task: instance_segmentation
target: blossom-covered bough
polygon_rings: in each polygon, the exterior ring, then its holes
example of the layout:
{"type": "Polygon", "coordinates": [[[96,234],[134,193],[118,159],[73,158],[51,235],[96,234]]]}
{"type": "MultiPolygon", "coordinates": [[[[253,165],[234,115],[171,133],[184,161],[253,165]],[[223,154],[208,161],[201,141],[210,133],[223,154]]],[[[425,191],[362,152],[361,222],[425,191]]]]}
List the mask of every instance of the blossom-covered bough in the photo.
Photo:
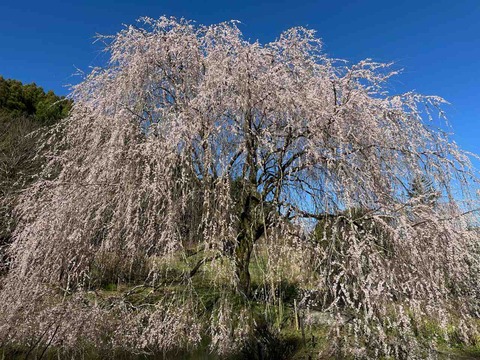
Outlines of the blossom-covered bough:
{"type": "Polygon", "coordinates": [[[52,130],[42,155],[49,159],[40,179],[24,193],[16,210],[21,220],[9,250],[9,270],[0,283],[0,338],[4,344],[49,345],[68,348],[90,343],[99,347],[123,347],[131,351],[161,351],[198,345],[204,336],[210,336],[212,351],[225,354],[242,346],[257,324],[248,302],[252,299],[270,302],[278,294],[273,289],[285,276],[302,289],[298,304],[332,314],[332,350],[364,357],[392,356],[399,359],[425,355],[425,342],[419,341],[422,325],[434,321],[436,337],[456,336],[466,343],[478,336],[475,321],[478,315],[478,234],[475,229],[475,198],[469,195],[474,177],[467,155],[433,125],[443,117],[441,97],[413,94],[389,95],[386,83],[395,73],[389,65],[366,60],[352,66],[324,55],[313,30],[293,27],[268,45],[244,40],[236,22],[198,27],[187,20],[141,18],[142,27],[129,26],[112,37],[104,37],[111,58],[107,67],[93,70],[72,92],[75,104],[69,118],[52,130]],[[165,291],[153,301],[137,304],[128,297],[138,290],[136,286],[110,301],[100,301],[97,289],[107,282],[122,282],[158,291],[167,268],[179,258],[189,265],[180,272],[181,293],[165,291]],[[206,266],[215,270],[209,285],[223,294],[209,309],[200,298],[194,281],[206,266]],[[253,258],[261,256],[266,264],[254,287],[249,270],[253,258]],[[412,195],[411,184],[426,178],[437,193],[412,195]],[[242,309],[233,308],[225,289],[230,287],[244,302],[242,309]]]}

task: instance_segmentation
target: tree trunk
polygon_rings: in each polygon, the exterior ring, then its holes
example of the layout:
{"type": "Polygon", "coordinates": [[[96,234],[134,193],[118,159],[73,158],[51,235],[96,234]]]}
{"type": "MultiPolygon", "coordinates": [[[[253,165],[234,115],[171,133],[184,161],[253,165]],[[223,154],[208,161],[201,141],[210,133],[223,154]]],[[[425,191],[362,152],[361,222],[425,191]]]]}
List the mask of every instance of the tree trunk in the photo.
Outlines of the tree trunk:
{"type": "Polygon", "coordinates": [[[255,209],[258,204],[258,199],[251,193],[251,189],[248,189],[246,195],[243,200],[242,208],[239,219],[239,231],[235,248],[235,259],[237,282],[237,290],[248,298],[250,295],[251,279],[249,269],[250,260],[253,249],[254,242],[258,239],[256,232],[258,226],[255,215],[255,209]]]}
{"type": "Polygon", "coordinates": [[[235,251],[236,271],[237,279],[238,277],[237,289],[240,293],[248,297],[250,296],[251,286],[251,279],[249,269],[250,260],[253,247],[253,241],[252,237],[247,234],[240,234],[235,251]]]}
{"type": "Polygon", "coordinates": [[[240,216],[239,232],[237,238],[237,242],[235,248],[235,253],[236,273],[238,282],[237,285],[237,290],[248,298],[250,296],[251,288],[251,279],[249,269],[249,267],[251,256],[255,242],[263,236],[266,224],[264,219],[260,218],[258,213],[259,200],[255,195],[249,194],[245,198],[240,216]]]}

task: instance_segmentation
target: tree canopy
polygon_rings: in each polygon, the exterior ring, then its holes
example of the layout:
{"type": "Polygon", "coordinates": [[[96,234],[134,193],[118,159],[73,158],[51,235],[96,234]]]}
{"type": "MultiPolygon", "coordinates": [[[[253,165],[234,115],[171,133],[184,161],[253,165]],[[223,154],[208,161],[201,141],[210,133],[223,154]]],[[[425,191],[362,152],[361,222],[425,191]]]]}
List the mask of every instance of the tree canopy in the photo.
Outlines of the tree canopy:
{"type": "Polygon", "coordinates": [[[53,91],[46,92],[34,83],[23,85],[20,81],[9,79],[5,79],[0,75],[0,112],[14,117],[23,116],[31,116],[42,125],[52,124],[58,120],[67,116],[72,103],[64,97],[56,96],[53,91]]]}

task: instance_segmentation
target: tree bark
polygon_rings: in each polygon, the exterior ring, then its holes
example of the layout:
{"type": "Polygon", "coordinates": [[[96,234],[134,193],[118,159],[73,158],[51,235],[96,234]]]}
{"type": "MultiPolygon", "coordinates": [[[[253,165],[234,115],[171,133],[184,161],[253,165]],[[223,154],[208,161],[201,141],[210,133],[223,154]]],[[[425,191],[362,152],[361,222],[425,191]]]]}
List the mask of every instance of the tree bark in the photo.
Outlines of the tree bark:
{"type": "Polygon", "coordinates": [[[236,273],[238,282],[237,285],[237,291],[249,298],[251,294],[251,278],[249,270],[249,267],[251,256],[255,242],[263,236],[266,224],[264,220],[260,219],[257,213],[259,202],[258,198],[250,193],[246,197],[243,205],[243,209],[240,215],[240,229],[235,249],[235,253],[236,273]]]}
{"type": "Polygon", "coordinates": [[[248,236],[242,235],[239,236],[237,246],[235,250],[236,264],[236,273],[238,280],[237,286],[237,290],[246,297],[250,297],[251,293],[251,278],[249,270],[250,259],[253,248],[253,239],[248,236]]]}

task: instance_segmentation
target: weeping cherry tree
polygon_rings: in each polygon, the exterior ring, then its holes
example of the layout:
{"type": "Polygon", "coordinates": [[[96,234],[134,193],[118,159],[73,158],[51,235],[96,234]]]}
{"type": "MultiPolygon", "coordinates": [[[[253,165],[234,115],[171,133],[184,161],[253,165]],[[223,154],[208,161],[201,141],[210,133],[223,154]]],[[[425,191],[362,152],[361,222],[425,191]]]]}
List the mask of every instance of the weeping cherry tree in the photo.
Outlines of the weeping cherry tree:
{"type": "MultiPolygon", "coordinates": [[[[388,80],[396,74],[391,65],[365,60],[353,65],[326,56],[313,30],[293,27],[268,44],[244,40],[236,22],[199,27],[186,20],[141,18],[141,27],[129,26],[113,36],[102,37],[109,55],[108,66],[94,69],[73,91],[74,106],[68,119],[52,129],[44,154],[49,160],[39,180],[24,193],[16,211],[21,219],[9,250],[9,271],[0,282],[0,335],[5,342],[43,335],[54,344],[66,344],[75,331],[87,331],[78,324],[102,320],[102,326],[113,328],[111,337],[136,350],[154,345],[165,350],[172,342],[155,331],[170,318],[189,320],[191,343],[199,343],[201,327],[187,312],[173,316],[171,305],[145,316],[158,325],[139,332],[138,327],[115,323],[114,316],[133,317],[141,310],[87,305],[91,279],[98,275],[97,264],[114,255],[114,269],[137,269],[142,282],[154,282],[155,262],[176,254],[205,253],[184,276],[190,279],[198,275],[203,265],[221,260],[229,262],[233,289],[248,301],[253,295],[249,268],[255,246],[264,241],[273,258],[287,263],[301,253],[301,261],[311,265],[311,275],[303,276],[321,309],[334,315],[336,334],[355,334],[339,344],[358,357],[394,356],[408,358],[416,351],[413,320],[428,317],[447,320],[455,309],[460,331],[466,342],[477,330],[467,325],[478,309],[476,244],[479,238],[472,229],[474,197],[469,195],[469,181],[474,175],[467,156],[436,125],[444,118],[442,98],[414,93],[389,94],[388,80]],[[435,206],[410,195],[409,184],[420,177],[437,189],[435,206]],[[60,313],[76,319],[77,325],[50,325],[60,313]],[[19,324],[35,324],[24,330],[19,324]]],[[[98,336],[81,336],[98,343],[98,336]]],[[[198,305],[189,299],[188,310],[198,305]]]]}

